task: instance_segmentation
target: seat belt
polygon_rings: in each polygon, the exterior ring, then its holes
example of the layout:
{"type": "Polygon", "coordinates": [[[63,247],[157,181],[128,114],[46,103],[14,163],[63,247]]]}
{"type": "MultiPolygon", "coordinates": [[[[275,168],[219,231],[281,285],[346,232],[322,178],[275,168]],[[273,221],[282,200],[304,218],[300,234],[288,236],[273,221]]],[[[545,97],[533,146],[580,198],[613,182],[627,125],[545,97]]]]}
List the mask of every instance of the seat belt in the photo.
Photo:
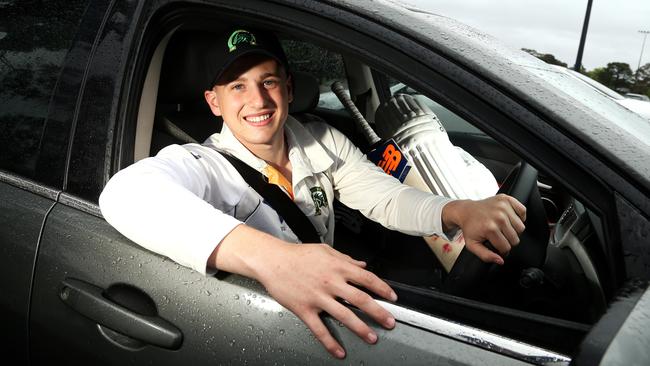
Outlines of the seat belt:
{"type": "Polygon", "coordinates": [[[267,203],[285,220],[291,229],[303,243],[321,243],[322,241],[316,230],[311,222],[290,197],[280,189],[277,185],[269,183],[265,180],[263,175],[237,158],[222,151],[218,151],[221,155],[225,157],[251,187],[264,198],[267,203]]]}

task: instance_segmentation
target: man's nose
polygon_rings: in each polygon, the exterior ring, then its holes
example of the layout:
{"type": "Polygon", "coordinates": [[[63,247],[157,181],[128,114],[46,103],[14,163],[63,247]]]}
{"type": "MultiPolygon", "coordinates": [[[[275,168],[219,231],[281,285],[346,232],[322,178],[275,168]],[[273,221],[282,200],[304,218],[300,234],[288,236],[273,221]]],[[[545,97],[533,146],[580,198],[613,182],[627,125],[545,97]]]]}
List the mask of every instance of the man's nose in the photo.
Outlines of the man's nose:
{"type": "Polygon", "coordinates": [[[254,107],[261,108],[265,107],[268,101],[268,92],[263,85],[257,85],[252,88],[250,95],[249,104],[254,107]]]}

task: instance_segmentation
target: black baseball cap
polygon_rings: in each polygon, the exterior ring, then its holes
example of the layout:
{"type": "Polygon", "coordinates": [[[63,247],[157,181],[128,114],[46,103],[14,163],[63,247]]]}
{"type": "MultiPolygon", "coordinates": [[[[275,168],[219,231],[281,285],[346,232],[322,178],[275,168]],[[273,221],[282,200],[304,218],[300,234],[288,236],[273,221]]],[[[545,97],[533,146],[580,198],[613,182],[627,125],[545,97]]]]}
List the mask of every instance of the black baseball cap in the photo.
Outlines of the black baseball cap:
{"type": "Polygon", "coordinates": [[[225,32],[207,52],[206,59],[209,70],[209,75],[213,75],[208,88],[212,88],[219,80],[226,70],[242,56],[253,54],[258,54],[268,56],[274,59],[284,67],[286,72],[289,72],[287,59],[278,39],[272,32],[259,30],[245,27],[237,27],[225,32]]]}

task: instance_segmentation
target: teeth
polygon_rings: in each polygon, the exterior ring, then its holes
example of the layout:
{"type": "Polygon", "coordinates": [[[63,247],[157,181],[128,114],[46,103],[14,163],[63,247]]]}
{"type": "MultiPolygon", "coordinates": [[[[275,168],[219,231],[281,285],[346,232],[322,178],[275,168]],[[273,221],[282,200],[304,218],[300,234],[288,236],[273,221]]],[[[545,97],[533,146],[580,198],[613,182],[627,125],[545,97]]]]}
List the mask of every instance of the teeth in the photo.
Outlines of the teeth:
{"type": "Polygon", "coordinates": [[[270,118],[270,114],[266,114],[264,115],[253,117],[247,117],[246,119],[251,122],[260,122],[269,118],[270,118]]]}

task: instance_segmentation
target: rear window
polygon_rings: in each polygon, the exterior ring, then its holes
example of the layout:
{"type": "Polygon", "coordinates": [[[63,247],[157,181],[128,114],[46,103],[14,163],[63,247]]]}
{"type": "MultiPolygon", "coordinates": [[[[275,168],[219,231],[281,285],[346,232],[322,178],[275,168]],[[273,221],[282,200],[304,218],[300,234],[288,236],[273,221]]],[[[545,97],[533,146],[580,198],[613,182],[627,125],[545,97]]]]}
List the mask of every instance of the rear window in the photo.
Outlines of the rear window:
{"type": "Polygon", "coordinates": [[[42,143],[42,139],[48,120],[48,107],[67,53],[71,45],[88,0],[81,1],[0,1],[0,169],[34,179],[37,168],[37,162],[42,143]]]}

